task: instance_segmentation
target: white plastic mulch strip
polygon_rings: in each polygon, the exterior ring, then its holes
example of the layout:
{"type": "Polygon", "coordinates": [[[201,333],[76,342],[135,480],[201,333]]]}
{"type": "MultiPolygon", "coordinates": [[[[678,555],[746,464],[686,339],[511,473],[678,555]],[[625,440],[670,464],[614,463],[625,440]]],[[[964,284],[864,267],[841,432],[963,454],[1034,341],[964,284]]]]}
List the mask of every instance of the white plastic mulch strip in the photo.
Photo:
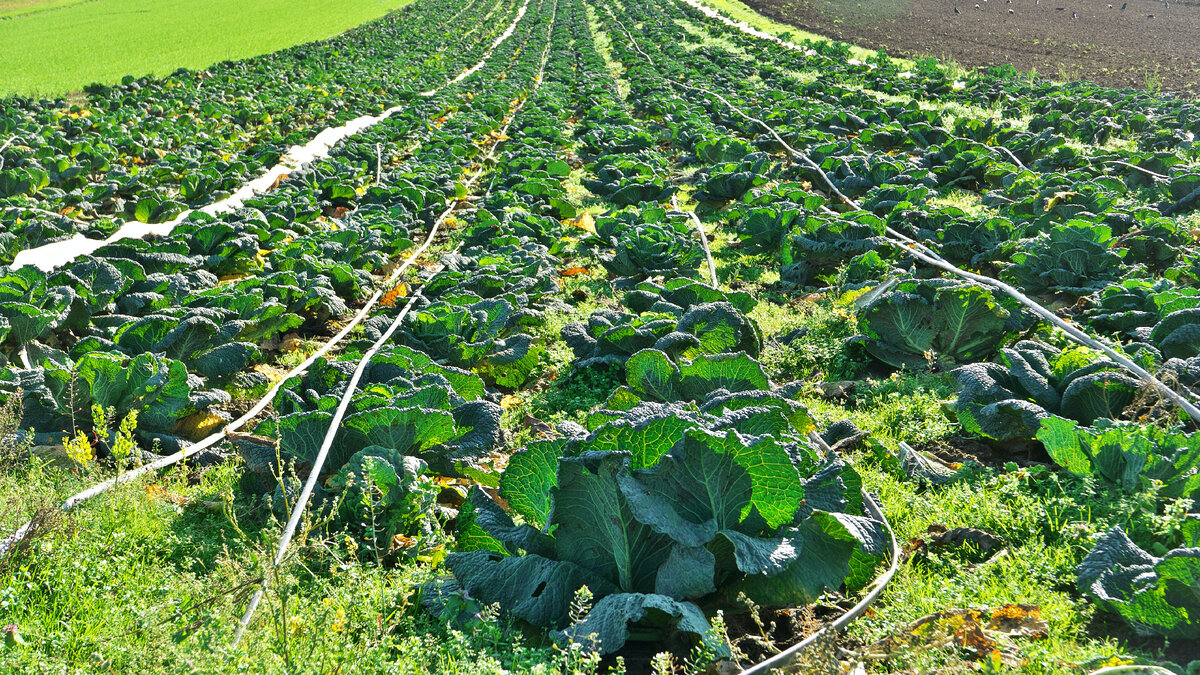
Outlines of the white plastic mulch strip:
{"type": "MultiPolygon", "coordinates": [[[[58,506],[60,510],[68,510],[101,494],[118,485],[130,482],[149,472],[165,468],[194,455],[226,439],[226,434],[237,431],[264,410],[284,383],[290,378],[304,373],[317,359],[322,357],[364,320],[382,296],[432,243],[439,225],[456,207],[452,204],[435,223],[422,245],[397,268],[344,328],[304,361],[286,374],[245,414],[204,439],[179,451],[97,484],[70,497],[58,506]]],[[[24,537],[32,523],[27,521],[11,535],[0,540],[0,556],[13,545],[24,537]]],[[[485,56],[485,60],[497,46],[515,30],[516,22],[500,37],[485,56]]],[[[518,21],[529,4],[526,0],[517,14],[518,21]]],[[[482,166],[468,184],[473,184],[483,172],[482,166]]],[[[151,227],[162,228],[168,224],[148,226],[141,223],[133,223],[142,228],[151,227]]]]}
{"type": "MultiPolygon", "coordinates": [[[[281,387],[291,378],[304,373],[317,359],[321,358],[366,318],[387,289],[393,287],[400,277],[432,243],[437,230],[436,224],[431,230],[422,245],[399,266],[346,325],[319,349],[279,379],[251,409],[213,434],[171,455],[164,456],[144,465],[97,484],[70,497],[59,506],[59,510],[66,511],[105,492],[118,485],[135,480],[147,473],[168,467],[213,446],[226,439],[227,434],[238,431],[265,410],[281,387]]],[[[27,521],[11,535],[0,540],[0,555],[4,554],[13,544],[23,539],[32,523],[27,521]]]]}
{"type": "MultiPolygon", "coordinates": [[[[116,232],[104,240],[89,239],[78,233],[71,238],[19,252],[10,267],[14,269],[30,266],[49,272],[108,244],[126,239],[141,238],[151,235],[168,236],[177,225],[194,212],[199,212],[213,215],[235,211],[256,194],[268,191],[285,175],[311,162],[328,157],[331,149],[341,141],[381,122],[407,106],[401,104],[388,109],[377,116],[367,115],[354,119],[339,127],[324,129],[305,145],[292,146],[280,159],[276,165],[257,178],[245,184],[229,197],[199,209],[185,211],[171,221],[154,224],[135,222],[126,223],[116,232]]],[[[458,84],[484,66],[495,50],[514,33],[519,22],[526,12],[530,0],[524,0],[512,23],[493,43],[476,64],[462,72],[447,84],[419,94],[423,97],[431,97],[446,87],[458,84]]]]}

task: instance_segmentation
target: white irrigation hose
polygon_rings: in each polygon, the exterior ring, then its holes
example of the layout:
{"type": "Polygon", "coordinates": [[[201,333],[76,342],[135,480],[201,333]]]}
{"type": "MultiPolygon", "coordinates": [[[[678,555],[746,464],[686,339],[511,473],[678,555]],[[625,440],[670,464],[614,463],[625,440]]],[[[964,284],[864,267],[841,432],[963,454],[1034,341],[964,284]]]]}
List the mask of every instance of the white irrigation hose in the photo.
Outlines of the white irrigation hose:
{"type": "MultiPolygon", "coordinates": [[[[505,32],[500,35],[486,53],[484,58],[470,68],[462,72],[453,80],[449,84],[451,85],[459,83],[483,67],[490,56],[495,49],[515,32],[516,27],[525,14],[530,0],[524,0],[513,21],[508,27],[505,32]]],[[[422,96],[427,95],[423,93],[422,96]]]]}
{"type": "MultiPolygon", "coordinates": [[[[242,207],[245,201],[260,193],[270,190],[282,176],[296,170],[303,165],[328,157],[334,145],[382,122],[407,107],[406,103],[389,108],[377,116],[367,115],[351,120],[339,127],[324,129],[303,146],[292,146],[276,165],[255,179],[243,185],[229,197],[197,210],[212,215],[230,212],[242,207]]],[[[49,273],[81,256],[91,253],[107,244],[125,239],[145,237],[151,235],[167,236],[194,211],[186,210],[170,221],[154,224],[135,222],[125,223],[119,230],[103,240],[89,239],[78,233],[72,238],[19,252],[10,267],[14,270],[31,265],[49,273]]],[[[484,66],[498,47],[511,36],[524,14],[530,0],[524,0],[511,25],[493,43],[478,62],[444,85],[417,95],[428,99],[446,88],[457,84],[484,66]]]]}
{"type": "MultiPolygon", "coordinates": [[[[826,57],[810,49],[782,39],[753,27],[746,22],[739,22],[727,16],[715,8],[711,8],[697,0],[680,0],[710,18],[717,20],[750,36],[759,39],[774,42],[787,49],[803,53],[807,56],[819,56],[827,60],[832,61],[831,57],[826,57]]],[[[981,143],[991,151],[1003,153],[1016,165],[1024,170],[1028,170],[1027,166],[1008,149],[1003,146],[993,146],[981,143]]]]}
{"type": "MultiPolygon", "coordinates": [[[[59,506],[59,510],[65,511],[104,493],[116,486],[133,481],[147,473],[168,467],[196,454],[224,440],[228,433],[236,431],[253,419],[267,407],[284,383],[290,378],[304,373],[319,358],[326,354],[364,320],[384,293],[392,287],[403,273],[431,245],[439,226],[455,207],[451,206],[439,217],[423,243],[396,269],[345,327],[305,360],[287,373],[247,412],[218,431],[178,452],[161,458],[93,486],[70,497],[59,506]]],[[[0,541],[0,555],[4,554],[11,546],[24,537],[33,522],[29,520],[8,537],[0,541]]],[[[482,167],[466,185],[471,186],[483,171],[482,167]]]]}
{"type": "MultiPolygon", "coordinates": [[[[423,292],[422,288],[417,290],[384,333],[360,359],[334,414],[313,465],[280,538],[274,558],[274,566],[278,567],[283,561],[315,486],[324,463],[327,457],[358,384],[372,358],[391,337],[423,292]]],[[[264,595],[269,578],[264,575],[262,582],[254,594],[245,612],[241,618],[234,637],[233,646],[237,648],[264,595]]]]}
{"type": "MultiPolygon", "coordinates": [[[[797,658],[803,651],[816,643],[828,634],[841,631],[863,615],[870,606],[879,598],[898,570],[900,559],[900,549],[893,529],[882,510],[871,495],[863,489],[862,494],[865,511],[872,517],[882,522],[887,530],[890,539],[891,561],[887,571],[873,582],[867,594],[835,621],[822,627],[799,643],[759,663],[742,670],[740,675],[761,675],[785,667],[797,658]]],[[[816,432],[810,432],[809,438],[826,452],[832,454],[832,449],[816,432]]]]}
{"type": "Polygon", "coordinates": [[[2,170],[4,166],[5,161],[3,155],[2,156],[3,151],[7,149],[12,142],[16,140],[17,136],[12,136],[2,145],[0,145],[0,170],[2,170]]]}
{"type": "MultiPolygon", "coordinates": [[[[1102,352],[1184,410],[1195,421],[1200,424],[1200,408],[1123,354],[1090,336],[1074,325],[1069,323],[1007,284],[992,278],[965,271],[946,261],[925,247],[900,234],[901,240],[888,238],[889,243],[923,262],[981,285],[991,286],[1010,296],[1039,316],[1062,330],[1070,337],[1079,343],[1102,352]]],[[[890,234],[899,235],[888,227],[890,234]]]]}
{"type": "Polygon", "coordinates": [[[774,42],[790,50],[801,52],[810,57],[815,56],[830,61],[834,60],[811,49],[785,40],[750,26],[747,22],[738,22],[715,9],[709,7],[696,0],[681,0],[685,3],[709,17],[718,20],[747,34],[760,39],[774,42]]]}
{"type": "MultiPolygon", "coordinates": [[[[304,361],[285,374],[250,410],[215,433],[173,454],[161,458],[93,486],[70,497],[59,506],[59,510],[65,511],[104,493],[116,486],[133,481],[147,473],[168,467],[196,454],[224,440],[228,433],[235,432],[253,419],[267,407],[283,384],[290,378],[304,373],[319,358],[327,353],[362,321],[386,291],[396,283],[400,276],[431,244],[441,222],[454,209],[453,205],[443,213],[429,233],[422,245],[397,268],[344,328],[304,361]]],[[[25,537],[33,521],[27,521],[11,535],[0,541],[0,555],[4,554],[18,541],[25,537]]],[[[482,167],[466,185],[471,186],[483,171],[482,167]]],[[[498,39],[486,56],[490,57],[491,53],[503,40],[498,39]]]]}
{"type": "Polygon", "coordinates": [[[873,497],[864,490],[862,494],[865,511],[872,517],[882,522],[887,529],[890,540],[891,560],[888,570],[874,581],[867,594],[850,609],[832,623],[826,625],[797,644],[759,663],[743,669],[740,675],[763,675],[773,670],[785,667],[797,658],[802,652],[816,643],[828,634],[840,632],[863,615],[866,611],[882,594],[898,570],[900,559],[900,549],[892,527],[873,497]]]}
{"type": "MultiPolygon", "coordinates": [[[[372,358],[391,337],[423,292],[423,287],[416,292],[388,328],[359,361],[333,416],[312,467],[280,538],[274,558],[274,567],[282,564],[327,457],[358,384],[372,358]]],[[[254,594],[236,629],[232,647],[237,648],[265,594],[269,578],[264,576],[261,584],[254,594]]],[[[519,112],[540,86],[551,44],[548,30],[547,45],[542,56],[541,67],[529,95],[514,107],[497,137],[503,140],[519,112]]],[[[466,185],[470,188],[482,175],[501,141],[499,139],[480,162],[479,169],[466,185]]],[[[430,237],[453,211],[457,203],[444,211],[434,223],[430,237]]],[[[556,16],[557,2],[549,24],[552,29],[556,16]]],[[[439,270],[445,266],[439,265],[439,270]]]]}
{"type": "MultiPolygon", "coordinates": [[[[946,261],[922,244],[888,227],[889,243],[927,263],[971,281],[997,288],[1061,329],[1078,342],[1099,350],[1152,386],[1178,405],[1196,421],[1200,423],[1200,410],[1196,406],[1128,358],[1087,335],[1007,284],[985,276],[966,272],[946,261]]],[[[864,490],[864,505],[871,514],[887,523],[893,552],[892,563],[887,572],[876,580],[874,587],[859,603],[837,620],[785,651],[742,671],[743,675],[759,675],[787,665],[802,651],[813,644],[828,632],[842,630],[864,613],[869,606],[877,599],[898,569],[899,551],[895,536],[883,513],[864,490]]],[[[861,206],[840,192],[815,162],[786,143],[769,125],[743,112],[719,94],[663,77],[668,81],[685,88],[715,96],[736,113],[766,129],[792,155],[800,159],[821,176],[831,191],[847,204],[861,211],[861,206]]],[[[626,34],[635,50],[651,63],[652,59],[641,50],[633,36],[608,9],[612,17],[626,34]]],[[[1136,672],[1122,667],[1097,671],[1101,673],[1136,672]]],[[[695,6],[692,0],[683,1],[695,6]]],[[[829,448],[817,437],[823,447],[829,448]]]]}
{"type": "MultiPolygon", "coordinates": [[[[65,511],[104,493],[116,486],[133,481],[149,472],[165,468],[215,445],[225,439],[228,433],[237,431],[263,411],[268,405],[285,382],[292,377],[302,374],[319,358],[327,353],[362,321],[386,291],[397,282],[400,276],[432,243],[438,224],[454,207],[450,207],[443,215],[420,247],[397,268],[344,328],[304,361],[289,371],[247,412],[215,433],[173,454],[158,459],[95,485],[68,498],[57,509],[65,511]]],[[[27,521],[12,534],[0,541],[0,555],[6,553],[13,545],[24,537],[32,525],[32,521],[27,521]]],[[[496,47],[511,35],[515,22],[508,32],[500,37],[485,55],[484,60],[488,59],[496,47]]],[[[523,8],[529,4],[526,0],[518,16],[524,16],[523,8]]],[[[482,169],[469,182],[470,186],[478,177],[482,169]]],[[[47,247],[41,247],[30,251],[40,251],[47,247]]],[[[10,207],[14,209],[29,207],[10,207]]]]}
{"type": "Polygon", "coordinates": [[[983,145],[993,151],[999,150],[1005,154],[1019,167],[1023,170],[1029,170],[1027,166],[1013,153],[1007,148],[1003,146],[993,146],[985,144],[983,145]]]}
{"type": "Polygon", "coordinates": [[[1123,166],[1138,171],[1155,179],[1155,180],[1164,181],[1171,180],[1168,176],[1163,175],[1135,165],[1127,162],[1115,160],[1111,162],[1116,165],[1123,166]]]}
{"type": "MultiPolygon", "coordinates": [[[[885,230],[890,236],[888,242],[908,255],[967,280],[999,290],[1063,331],[1076,342],[1100,351],[1185,411],[1195,422],[1200,423],[1200,408],[1124,355],[1090,336],[1006,283],[986,276],[968,272],[946,261],[938,254],[921,243],[886,225],[885,230]]],[[[741,117],[766,129],[788,153],[805,164],[821,177],[830,191],[846,204],[861,211],[861,205],[841,192],[822,169],[806,155],[793,148],[766,123],[745,113],[721,95],[710,90],[663,77],[664,80],[680,87],[715,97],[741,117]]],[[[609,10],[610,15],[626,34],[635,50],[653,65],[653,60],[641,50],[633,36],[609,10]]]]}
{"type": "Polygon", "coordinates": [[[462,8],[454,15],[448,19],[438,24],[435,30],[440,30],[444,27],[453,23],[465,12],[476,4],[476,0],[472,0],[471,2],[464,4],[462,8]]]}
{"type": "MultiPolygon", "coordinates": [[[[689,217],[698,233],[701,244],[706,257],[709,272],[713,289],[719,288],[719,283],[715,264],[702,223],[693,211],[685,212],[689,217]]],[[[676,210],[683,212],[680,208],[676,197],[672,197],[672,203],[676,210]]]]}

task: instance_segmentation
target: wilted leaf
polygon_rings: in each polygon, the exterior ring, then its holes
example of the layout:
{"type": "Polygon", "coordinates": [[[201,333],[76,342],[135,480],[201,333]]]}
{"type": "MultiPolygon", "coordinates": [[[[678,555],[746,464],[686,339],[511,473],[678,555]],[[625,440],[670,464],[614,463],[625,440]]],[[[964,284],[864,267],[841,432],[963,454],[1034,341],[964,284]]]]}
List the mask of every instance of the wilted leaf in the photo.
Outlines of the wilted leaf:
{"type": "Polygon", "coordinates": [[[595,233],[596,231],[594,220],[590,213],[583,213],[576,218],[569,221],[570,225],[591,233],[595,233]]]}
{"type": "Polygon", "coordinates": [[[179,424],[178,430],[181,435],[190,439],[199,439],[214,433],[224,425],[226,420],[212,412],[201,411],[184,418],[179,424]]]}
{"type": "Polygon", "coordinates": [[[1019,665],[1019,651],[1010,637],[1046,638],[1049,633],[1049,625],[1040,615],[1040,607],[1032,605],[1005,605],[994,609],[954,609],[938,612],[921,618],[868,647],[867,652],[873,656],[886,658],[907,647],[952,647],[967,650],[977,659],[995,661],[1011,667],[1019,665]]]}
{"type": "Polygon", "coordinates": [[[987,553],[1003,545],[1003,539],[985,530],[977,528],[963,527],[949,529],[940,524],[933,524],[928,527],[925,536],[913,538],[905,551],[906,555],[917,553],[925,553],[929,547],[942,546],[960,547],[969,543],[974,545],[982,553],[987,553]]]}
{"type": "Polygon", "coordinates": [[[398,299],[407,296],[407,285],[404,283],[399,283],[383,295],[379,303],[381,307],[389,308],[396,306],[398,299]]]}

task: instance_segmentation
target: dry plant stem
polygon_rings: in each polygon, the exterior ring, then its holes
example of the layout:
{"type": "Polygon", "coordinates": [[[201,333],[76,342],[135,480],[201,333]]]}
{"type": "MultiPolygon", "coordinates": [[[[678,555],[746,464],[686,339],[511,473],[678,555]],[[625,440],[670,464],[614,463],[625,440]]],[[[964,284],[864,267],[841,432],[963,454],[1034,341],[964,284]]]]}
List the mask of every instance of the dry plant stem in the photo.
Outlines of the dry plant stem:
{"type": "MultiPolygon", "coordinates": [[[[978,284],[992,287],[1010,296],[1081,344],[1100,351],[1145,382],[1185,411],[1195,422],[1200,423],[1200,408],[1124,355],[1088,335],[1004,282],[963,270],[941,258],[938,254],[927,247],[890,227],[886,227],[889,243],[905,253],[933,266],[978,284]]],[[[743,112],[718,93],[664,77],[669,82],[680,87],[715,97],[740,116],[764,128],[790,155],[799,160],[821,177],[831,193],[844,203],[857,210],[862,210],[861,205],[841,192],[832,182],[822,169],[806,155],[793,148],[766,123],[743,112]]],[[[630,32],[621,25],[635,50],[651,63],[654,63],[640,48],[630,32]]]]}

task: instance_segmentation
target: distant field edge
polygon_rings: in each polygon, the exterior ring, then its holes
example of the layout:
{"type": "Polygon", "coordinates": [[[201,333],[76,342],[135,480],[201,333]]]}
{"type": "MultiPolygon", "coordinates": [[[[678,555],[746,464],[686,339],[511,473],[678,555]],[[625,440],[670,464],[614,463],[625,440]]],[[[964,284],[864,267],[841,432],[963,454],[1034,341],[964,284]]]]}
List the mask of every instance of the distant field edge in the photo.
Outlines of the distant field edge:
{"type": "Polygon", "coordinates": [[[97,0],[0,0],[0,21],[4,21],[22,18],[48,11],[58,10],[85,3],[99,1],[97,0]]]}
{"type": "Polygon", "coordinates": [[[701,0],[732,17],[774,34],[789,29],[794,36],[843,41],[868,54],[882,48],[892,57],[915,59],[929,56],[966,69],[1011,65],[1020,73],[1057,83],[1084,80],[1112,88],[1145,90],[1153,94],[1170,93],[1193,99],[1200,95],[1200,42],[1193,37],[1200,32],[1200,3],[1164,3],[1160,0],[1130,0],[1120,5],[1080,0],[1040,3],[1029,0],[1009,0],[986,5],[938,0],[863,0],[854,4],[827,0],[701,0]],[[749,17],[761,17],[758,24],[749,17]]]}
{"type": "Polygon", "coordinates": [[[126,76],[167,75],[181,68],[202,69],[222,61],[244,59],[311,42],[326,39],[400,9],[419,0],[259,0],[251,4],[240,0],[177,0],[167,5],[157,0],[0,0],[0,96],[61,97],[93,83],[114,84],[126,76]]]}
{"type": "MultiPolygon", "coordinates": [[[[817,41],[842,41],[832,36],[813,32],[800,27],[776,20],[759,11],[755,8],[739,0],[697,0],[702,4],[718,11],[731,19],[744,22],[752,27],[776,37],[787,36],[792,41],[796,42],[804,40],[817,41]]],[[[864,58],[876,52],[849,42],[852,56],[864,58]]]]}

